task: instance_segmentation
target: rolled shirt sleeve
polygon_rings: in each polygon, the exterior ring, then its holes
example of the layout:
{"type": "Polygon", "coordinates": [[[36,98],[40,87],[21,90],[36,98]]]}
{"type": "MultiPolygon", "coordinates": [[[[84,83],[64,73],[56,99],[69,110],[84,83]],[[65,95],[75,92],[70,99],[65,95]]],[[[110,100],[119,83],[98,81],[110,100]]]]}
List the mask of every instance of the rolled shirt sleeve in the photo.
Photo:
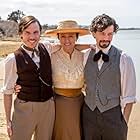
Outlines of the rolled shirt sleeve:
{"type": "Polygon", "coordinates": [[[136,78],[134,65],[132,60],[130,56],[126,55],[123,51],[120,58],[120,64],[121,80],[121,105],[123,109],[125,107],[127,103],[135,103],[136,101],[136,78]]]}
{"type": "Polygon", "coordinates": [[[14,92],[14,87],[18,77],[17,72],[16,62],[14,53],[10,54],[9,54],[5,60],[3,62],[3,84],[1,89],[1,93],[4,94],[13,94],[14,92]]]}

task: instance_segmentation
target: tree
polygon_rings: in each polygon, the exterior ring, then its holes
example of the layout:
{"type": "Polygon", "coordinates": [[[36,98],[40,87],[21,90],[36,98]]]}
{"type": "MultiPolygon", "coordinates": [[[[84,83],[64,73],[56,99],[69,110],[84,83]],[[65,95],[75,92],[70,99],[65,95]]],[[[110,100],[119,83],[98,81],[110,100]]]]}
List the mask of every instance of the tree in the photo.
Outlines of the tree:
{"type": "Polygon", "coordinates": [[[16,10],[18,11],[13,11],[13,12],[9,14],[7,20],[12,20],[18,23],[18,22],[22,17],[22,16],[26,15],[22,12],[24,11],[16,10]]]}
{"type": "Polygon", "coordinates": [[[4,30],[1,28],[0,29],[0,38],[2,38],[5,34],[4,30]]]}

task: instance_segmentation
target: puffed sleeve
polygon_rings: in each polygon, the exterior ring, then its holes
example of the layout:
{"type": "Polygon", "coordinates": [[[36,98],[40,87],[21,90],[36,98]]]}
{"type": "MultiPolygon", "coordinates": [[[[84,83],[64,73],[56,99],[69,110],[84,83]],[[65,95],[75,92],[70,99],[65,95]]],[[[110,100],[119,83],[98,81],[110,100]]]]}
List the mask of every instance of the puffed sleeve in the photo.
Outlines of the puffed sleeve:
{"type": "Polygon", "coordinates": [[[50,56],[51,56],[51,54],[59,50],[60,50],[61,47],[60,44],[56,43],[51,43],[48,41],[43,41],[42,43],[44,44],[50,56]]]}
{"type": "Polygon", "coordinates": [[[4,94],[13,94],[14,90],[14,86],[16,82],[18,77],[17,72],[16,62],[15,57],[13,52],[11,55],[10,53],[4,61],[3,59],[3,69],[2,67],[3,71],[3,84],[1,89],[1,93],[4,94]]]}

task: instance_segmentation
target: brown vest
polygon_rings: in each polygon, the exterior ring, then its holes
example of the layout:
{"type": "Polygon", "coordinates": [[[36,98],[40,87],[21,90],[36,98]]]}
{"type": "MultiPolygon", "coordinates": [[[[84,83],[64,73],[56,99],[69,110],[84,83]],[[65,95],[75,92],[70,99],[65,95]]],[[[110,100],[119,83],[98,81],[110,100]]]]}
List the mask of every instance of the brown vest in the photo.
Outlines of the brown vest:
{"type": "Polygon", "coordinates": [[[27,101],[39,101],[37,102],[45,101],[49,99],[53,96],[52,83],[52,77],[51,62],[50,57],[46,49],[43,44],[40,43],[38,47],[40,55],[40,67],[39,69],[30,57],[21,47],[17,50],[14,52],[16,60],[17,72],[18,75],[17,84],[21,85],[21,87],[22,87],[20,92],[17,96],[19,99],[27,101]],[[41,81],[39,77],[41,77],[42,80],[41,81]]]}

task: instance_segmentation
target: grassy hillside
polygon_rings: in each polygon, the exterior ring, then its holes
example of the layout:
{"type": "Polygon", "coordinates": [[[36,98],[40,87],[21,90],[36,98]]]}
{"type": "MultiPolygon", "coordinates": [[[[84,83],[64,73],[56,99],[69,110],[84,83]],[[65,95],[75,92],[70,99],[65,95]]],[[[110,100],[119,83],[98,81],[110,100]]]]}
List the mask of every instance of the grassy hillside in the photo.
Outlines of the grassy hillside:
{"type": "Polygon", "coordinates": [[[21,42],[19,41],[0,41],[0,57],[4,57],[8,55],[10,53],[14,51],[20,46],[21,42]]]}

